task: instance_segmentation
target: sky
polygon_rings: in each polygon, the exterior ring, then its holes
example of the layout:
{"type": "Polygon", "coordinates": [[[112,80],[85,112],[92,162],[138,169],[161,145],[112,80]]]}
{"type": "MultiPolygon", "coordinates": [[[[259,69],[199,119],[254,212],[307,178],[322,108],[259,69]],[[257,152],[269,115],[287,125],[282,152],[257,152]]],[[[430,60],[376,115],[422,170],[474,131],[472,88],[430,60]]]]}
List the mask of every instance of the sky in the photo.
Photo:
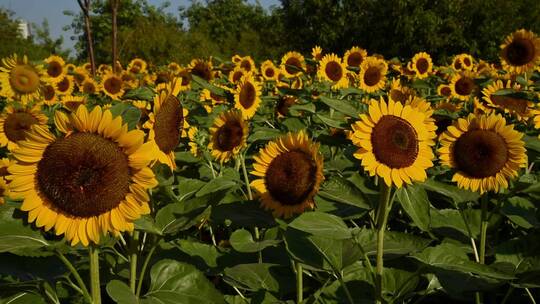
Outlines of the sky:
{"type": "MultiPolygon", "coordinates": [[[[63,15],[64,10],[70,10],[78,13],[80,9],[76,0],[0,0],[0,7],[9,9],[15,13],[14,17],[23,19],[30,23],[41,24],[45,18],[48,20],[50,29],[51,37],[55,39],[63,36],[63,48],[71,50],[71,56],[76,52],[73,49],[75,42],[69,38],[74,35],[72,31],[63,31],[64,26],[71,24],[72,17],[63,15]]],[[[166,12],[172,13],[177,16],[178,11],[178,7],[183,6],[187,7],[192,2],[188,0],[170,0],[171,5],[167,8],[166,12]]],[[[249,3],[255,3],[259,2],[263,7],[267,8],[273,5],[279,5],[279,0],[248,0],[249,3]]],[[[162,4],[166,0],[148,0],[149,3],[156,6],[162,4]]]]}

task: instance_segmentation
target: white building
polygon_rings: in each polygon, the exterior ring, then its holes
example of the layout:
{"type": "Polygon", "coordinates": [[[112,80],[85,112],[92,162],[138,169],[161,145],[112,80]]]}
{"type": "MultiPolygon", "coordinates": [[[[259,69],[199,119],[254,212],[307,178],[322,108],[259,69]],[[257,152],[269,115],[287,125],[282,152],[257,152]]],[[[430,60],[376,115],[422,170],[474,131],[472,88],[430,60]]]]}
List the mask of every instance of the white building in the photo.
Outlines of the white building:
{"type": "Polygon", "coordinates": [[[18,21],[18,28],[21,35],[24,39],[26,39],[30,36],[31,36],[30,26],[28,22],[24,20],[20,19],[18,21]]]}

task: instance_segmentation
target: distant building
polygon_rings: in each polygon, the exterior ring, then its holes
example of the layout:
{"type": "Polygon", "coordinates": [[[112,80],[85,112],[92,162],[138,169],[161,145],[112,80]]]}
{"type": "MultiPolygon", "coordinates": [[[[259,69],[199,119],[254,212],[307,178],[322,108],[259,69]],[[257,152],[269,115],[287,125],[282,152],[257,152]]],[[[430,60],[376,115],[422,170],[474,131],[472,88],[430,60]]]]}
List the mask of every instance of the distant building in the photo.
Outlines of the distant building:
{"type": "Polygon", "coordinates": [[[25,40],[31,36],[30,26],[28,22],[24,20],[20,19],[18,21],[18,28],[21,35],[25,40]]]}

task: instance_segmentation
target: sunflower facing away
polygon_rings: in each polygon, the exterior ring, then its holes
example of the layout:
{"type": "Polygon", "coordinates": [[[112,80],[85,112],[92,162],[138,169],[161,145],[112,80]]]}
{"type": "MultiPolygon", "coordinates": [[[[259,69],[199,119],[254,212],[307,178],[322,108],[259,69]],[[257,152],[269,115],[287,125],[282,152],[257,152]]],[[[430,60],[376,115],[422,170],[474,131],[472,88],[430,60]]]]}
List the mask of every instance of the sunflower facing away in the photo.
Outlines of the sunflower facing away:
{"type": "Polygon", "coordinates": [[[314,198],[324,177],[323,172],[323,157],[319,152],[319,144],[312,142],[303,130],[298,133],[289,133],[274,141],[267,144],[265,148],[260,150],[258,155],[254,157],[254,161],[252,174],[259,177],[251,182],[251,186],[259,193],[262,207],[273,212],[274,216],[288,218],[295,214],[301,213],[306,209],[311,209],[315,207],[314,198]]]}
{"type": "Polygon", "coordinates": [[[520,74],[532,70],[536,65],[540,63],[540,38],[536,36],[533,32],[522,29],[507,36],[504,42],[501,46],[501,60],[503,68],[510,73],[520,74]]]}
{"type": "Polygon", "coordinates": [[[144,143],[144,133],[139,130],[128,131],[127,124],[123,124],[121,116],[114,118],[109,110],[103,111],[98,105],[89,113],[85,106],[80,106],[75,113],[68,116],[57,110],[54,123],[62,135],[57,137],[44,126],[34,126],[25,141],[20,142],[20,147],[12,153],[17,162],[9,167],[10,177],[10,196],[15,199],[24,199],[20,210],[28,212],[28,221],[33,222],[47,231],[54,228],[56,235],[64,235],[73,246],[80,242],[85,246],[91,243],[99,243],[100,237],[110,232],[114,235],[134,229],[133,221],[150,212],[146,190],[158,185],[153,173],[148,166],[154,157],[152,144],[144,143]]]}
{"type": "Polygon", "coordinates": [[[509,80],[505,82],[499,80],[489,85],[482,90],[484,104],[484,108],[482,108],[483,112],[488,113],[493,109],[499,109],[504,112],[516,117],[519,121],[525,121],[532,117],[533,115],[535,104],[531,101],[513,96],[496,94],[498,91],[511,89],[515,92],[519,92],[520,86],[516,84],[512,85],[512,82],[509,80]]]}
{"type": "Polygon", "coordinates": [[[2,60],[3,65],[0,69],[0,96],[6,97],[7,99],[20,101],[24,104],[31,101],[39,99],[45,83],[46,77],[41,65],[34,65],[28,61],[27,56],[19,57],[15,54],[10,57],[4,58],[2,60]]]}
{"type": "Polygon", "coordinates": [[[358,77],[360,81],[360,88],[368,93],[371,93],[384,88],[386,81],[386,74],[388,70],[388,66],[385,60],[374,57],[368,57],[360,64],[360,73],[358,77]]]}
{"type": "Polygon", "coordinates": [[[521,139],[522,134],[515,130],[512,125],[507,125],[505,118],[498,114],[484,115],[477,115],[471,114],[466,118],[460,118],[441,135],[439,152],[441,163],[455,170],[452,181],[457,182],[459,187],[482,193],[489,191],[497,192],[508,187],[508,180],[518,175],[519,168],[527,165],[527,158],[524,143],[521,139]]]}
{"type": "Polygon", "coordinates": [[[244,119],[248,119],[252,118],[255,114],[260,104],[261,86],[254,78],[251,74],[246,74],[248,75],[243,76],[237,85],[234,95],[235,105],[234,107],[240,110],[244,119]]]}
{"type": "Polygon", "coordinates": [[[410,184],[415,181],[423,181],[427,178],[426,169],[433,166],[432,160],[434,156],[431,147],[434,143],[433,139],[436,137],[434,130],[427,122],[428,115],[419,108],[391,101],[387,103],[382,98],[379,102],[374,100],[370,103],[368,114],[360,114],[360,120],[353,125],[353,132],[351,139],[355,145],[359,147],[354,156],[362,161],[361,163],[365,170],[372,176],[376,175],[382,178],[388,186],[394,185],[399,188],[405,183],[410,184]]]}
{"type": "Polygon", "coordinates": [[[4,109],[4,113],[0,117],[0,147],[6,147],[7,145],[8,150],[12,151],[18,147],[17,143],[21,140],[27,139],[27,134],[26,132],[30,130],[32,125],[38,124],[39,125],[43,125],[47,124],[48,118],[42,114],[40,106],[35,105],[31,107],[26,106],[21,108],[17,108],[13,106],[8,106],[4,109]]]}
{"type": "Polygon", "coordinates": [[[242,117],[242,113],[237,108],[229,111],[221,113],[214,121],[212,127],[209,129],[210,133],[210,140],[208,148],[209,148],[213,157],[223,163],[227,162],[241,151],[247,144],[247,137],[249,133],[247,124],[242,117]]]}
{"type": "Polygon", "coordinates": [[[322,59],[317,73],[320,79],[328,81],[332,83],[332,89],[336,90],[342,88],[346,88],[348,85],[347,70],[341,59],[337,55],[333,54],[326,54],[322,59]]]}
{"type": "Polygon", "coordinates": [[[420,53],[415,54],[411,61],[411,65],[410,69],[414,71],[415,71],[416,75],[417,78],[422,79],[427,78],[432,71],[433,67],[433,65],[432,60],[430,55],[429,54],[424,52],[420,52],[420,53]]]}
{"type": "Polygon", "coordinates": [[[282,57],[281,62],[281,68],[283,73],[285,77],[290,78],[299,76],[306,70],[306,66],[304,57],[300,53],[296,52],[288,52],[282,57]]]}

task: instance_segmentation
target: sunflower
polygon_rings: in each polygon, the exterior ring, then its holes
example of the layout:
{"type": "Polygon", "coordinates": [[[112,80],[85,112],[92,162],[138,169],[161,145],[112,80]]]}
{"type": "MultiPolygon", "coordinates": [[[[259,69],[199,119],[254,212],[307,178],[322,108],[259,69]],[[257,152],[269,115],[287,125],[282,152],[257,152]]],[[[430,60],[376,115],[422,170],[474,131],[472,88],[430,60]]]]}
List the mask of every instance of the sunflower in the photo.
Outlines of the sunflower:
{"type": "Polygon", "coordinates": [[[67,73],[71,73],[75,70],[77,66],[76,66],[72,63],[67,63],[64,67],[67,73]]]}
{"type": "Polygon", "coordinates": [[[477,87],[475,81],[475,75],[469,71],[465,71],[456,74],[452,77],[451,81],[450,86],[452,90],[452,96],[462,101],[468,101],[475,91],[477,87]]]}
{"type": "Polygon", "coordinates": [[[124,71],[119,74],[122,81],[122,88],[126,90],[127,89],[133,89],[139,86],[139,79],[136,74],[130,73],[128,70],[124,71]]]}
{"type": "Polygon", "coordinates": [[[92,78],[87,78],[81,85],[79,89],[82,93],[89,95],[92,95],[97,94],[102,90],[99,84],[95,82],[92,78]]]}
{"type": "Polygon", "coordinates": [[[282,57],[281,62],[281,69],[285,77],[290,78],[300,76],[306,68],[305,59],[300,53],[296,52],[288,52],[282,57]]]}
{"type": "Polygon", "coordinates": [[[262,63],[260,68],[262,77],[266,80],[271,80],[276,81],[278,80],[279,72],[278,70],[272,61],[268,60],[267,60],[262,63]]]}
{"type": "MultiPolygon", "coordinates": [[[[516,97],[505,95],[497,95],[497,92],[504,90],[513,90],[517,93],[520,89],[519,85],[513,85],[510,80],[505,83],[498,79],[497,81],[489,85],[482,90],[483,100],[486,106],[492,109],[499,109],[515,117],[519,120],[524,121],[528,120],[533,114],[534,110],[534,103],[528,100],[516,97]]],[[[484,109],[484,112],[491,112],[488,110],[484,109]]]]}
{"type": "Polygon", "coordinates": [[[180,87],[180,91],[186,91],[190,89],[191,87],[191,83],[192,79],[191,74],[189,71],[189,69],[182,69],[175,75],[180,78],[181,78],[180,87]]]}
{"type": "Polygon", "coordinates": [[[85,106],[81,106],[69,117],[61,112],[56,111],[55,124],[62,135],[57,137],[44,126],[35,126],[28,137],[13,154],[17,163],[7,168],[11,174],[10,196],[15,199],[24,199],[20,210],[28,212],[28,222],[35,222],[37,227],[43,227],[47,231],[54,228],[56,235],[64,235],[73,246],[81,242],[85,247],[91,243],[99,243],[101,235],[109,233],[116,235],[124,231],[133,231],[134,227],[133,221],[150,212],[146,190],[158,185],[153,173],[148,166],[154,156],[152,146],[144,141],[144,133],[139,130],[128,131],[127,124],[123,124],[120,116],[114,118],[109,110],[104,111],[97,105],[89,114],[85,106]]]}
{"type": "Polygon", "coordinates": [[[74,84],[73,76],[69,75],[63,75],[58,82],[55,83],[55,90],[57,95],[68,95],[72,94],[75,87],[75,82],[74,84]]]}
{"type": "Polygon", "coordinates": [[[421,79],[425,78],[432,72],[433,64],[431,57],[428,53],[422,52],[415,54],[411,61],[411,65],[410,69],[414,71],[415,71],[416,75],[417,78],[421,79]]]}
{"type": "Polygon", "coordinates": [[[163,90],[154,97],[153,106],[153,112],[149,114],[149,120],[144,124],[144,128],[149,129],[149,136],[148,140],[154,144],[158,161],[169,166],[172,170],[176,169],[174,150],[178,145],[183,131],[185,118],[184,111],[179,99],[175,96],[180,86],[175,84],[181,80],[176,77],[171,85],[172,91],[163,90]]]}
{"type": "Polygon", "coordinates": [[[473,57],[468,54],[465,53],[454,56],[451,66],[454,70],[459,71],[469,71],[473,70],[474,65],[473,62],[473,57]]]}
{"type": "Polygon", "coordinates": [[[226,97],[218,95],[214,93],[207,89],[203,89],[200,94],[200,101],[205,102],[210,101],[212,105],[204,104],[203,105],[203,106],[208,113],[212,112],[214,106],[222,104],[226,104],[228,102],[226,97]]]}
{"type": "Polygon", "coordinates": [[[323,157],[319,152],[319,144],[312,142],[304,131],[296,133],[289,133],[278,139],[267,144],[265,148],[260,150],[258,155],[254,157],[253,171],[250,173],[260,178],[251,181],[251,185],[260,195],[261,206],[273,212],[274,216],[288,218],[295,214],[303,213],[305,209],[313,209],[315,205],[314,198],[318,191],[321,183],[324,179],[323,170],[323,157]]]}
{"type": "Polygon", "coordinates": [[[346,67],[342,62],[341,58],[334,54],[326,54],[322,59],[317,73],[320,79],[328,81],[332,83],[332,89],[336,90],[342,88],[346,88],[348,85],[347,71],[346,67]]]}
{"type": "Polygon", "coordinates": [[[244,119],[249,119],[254,116],[256,111],[260,105],[261,85],[255,81],[252,75],[248,74],[241,78],[238,84],[234,93],[235,107],[241,111],[244,119]]]}
{"type": "Polygon", "coordinates": [[[526,150],[521,139],[522,134],[514,130],[513,125],[507,125],[505,118],[498,114],[482,115],[471,114],[466,118],[460,118],[441,135],[439,152],[441,163],[452,168],[456,171],[452,179],[461,188],[468,189],[482,193],[489,191],[497,192],[508,187],[508,180],[516,176],[520,167],[526,166],[527,162],[526,150]]]}
{"type": "Polygon", "coordinates": [[[212,72],[213,68],[213,66],[211,60],[208,61],[200,59],[193,59],[189,65],[189,70],[193,76],[194,75],[195,75],[207,81],[208,82],[212,81],[214,77],[212,72]]]}
{"type": "Polygon", "coordinates": [[[145,60],[138,58],[134,58],[136,59],[131,60],[129,64],[128,63],[127,71],[134,74],[143,74],[146,72],[147,64],[145,60]]]}
{"type": "Polygon", "coordinates": [[[353,131],[351,139],[355,145],[359,147],[354,156],[362,160],[361,164],[372,176],[376,175],[382,178],[388,186],[394,185],[399,188],[405,183],[410,185],[414,181],[423,181],[427,178],[426,169],[433,166],[432,160],[434,156],[431,147],[434,143],[433,140],[436,136],[434,130],[426,122],[428,115],[419,108],[391,101],[386,102],[382,99],[378,101],[373,100],[369,107],[369,116],[365,114],[360,115],[361,120],[352,125],[353,131]]]}
{"type": "Polygon", "coordinates": [[[111,66],[107,64],[100,64],[98,67],[97,71],[99,75],[103,75],[113,71],[111,66]]]}
{"type": "Polygon", "coordinates": [[[201,152],[199,149],[197,142],[198,128],[194,126],[193,126],[188,129],[188,137],[189,141],[188,144],[190,148],[190,151],[193,156],[197,157],[201,156],[201,152]]]}
{"type": "Polygon", "coordinates": [[[242,59],[242,56],[241,56],[237,54],[235,54],[231,59],[232,62],[236,64],[240,63],[242,59]]]}
{"type": "Polygon", "coordinates": [[[43,102],[47,105],[52,106],[56,104],[57,102],[57,96],[56,91],[54,85],[50,84],[46,84],[43,89],[42,92],[43,102]]]}
{"type": "Polygon", "coordinates": [[[56,82],[60,80],[61,80],[61,76],[65,73],[64,69],[65,63],[64,59],[60,57],[55,55],[50,56],[44,60],[46,64],[47,68],[46,67],[46,72],[51,82],[56,82]]]}
{"type": "Polygon", "coordinates": [[[533,32],[522,29],[507,36],[504,42],[501,46],[501,62],[504,69],[510,73],[519,74],[527,72],[533,69],[536,65],[540,63],[540,38],[536,36],[533,32]]]}
{"type": "Polygon", "coordinates": [[[250,74],[251,73],[249,73],[239,66],[236,66],[234,69],[229,72],[228,76],[228,80],[232,83],[238,83],[243,76],[250,74]]]}
{"type": "Polygon", "coordinates": [[[171,73],[176,74],[182,70],[182,68],[178,63],[174,62],[170,62],[167,66],[168,69],[171,73]]]}
{"type": "Polygon", "coordinates": [[[121,77],[117,75],[112,72],[108,72],[108,73],[104,75],[101,81],[101,85],[103,93],[104,93],[114,100],[117,100],[121,98],[125,92],[123,87],[124,83],[121,77]]]}
{"type": "Polygon", "coordinates": [[[4,58],[2,60],[3,65],[0,69],[0,96],[5,97],[11,100],[18,100],[24,104],[31,101],[39,99],[47,78],[40,65],[34,65],[29,62],[27,56],[19,57],[15,54],[10,57],[4,58]]]}
{"type": "Polygon", "coordinates": [[[384,88],[386,81],[386,75],[388,68],[387,64],[383,59],[379,59],[374,57],[368,57],[360,64],[360,73],[358,76],[360,83],[360,88],[368,93],[371,93],[384,88]]]}
{"type": "Polygon", "coordinates": [[[71,95],[68,95],[61,97],[61,103],[65,108],[70,110],[71,112],[75,112],[78,108],[81,105],[86,104],[87,100],[86,96],[80,96],[82,95],[75,96],[71,95]]]}
{"type": "MultiPolygon", "coordinates": [[[[391,100],[395,102],[400,102],[403,104],[411,97],[415,95],[415,91],[408,87],[402,86],[399,79],[398,78],[394,78],[391,83],[390,87],[388,91],[388,99],[391,100]]],[[[370,102],[366,103],[369,105],[370,102]]]]}
{"type": "Polygon", "coordinates": [[[12,151],[18,147],[18,142],[27,138],[27,134],[26,132],[30,130],[32,125],[43,125],[47,124],[48,119],[45,115],[41,113],[41,109],[39,105],[35,105],[31,107],[26,106],[19,108],[12,106],[6,106],[3,113],[0,117],[0,147],[6,147],[7,145],[8,150],[12,151]]]}
{"type": "Polygon", "coordinates": [[[241,150],[247,146],[247,137],[249,133],[248,126],[242,117],[242,113],[237,108],[229,111],[221,113],[214,121],[212,127],[209,129],[210,133],[210,141],[208,147],[211,152],[211,155],[222,163],[228,162],[233,157],[239,154],[241,150]]]}
{"type": "Polygon", "coordinates": [[[437,93],[439,96],[450,97],[452,96],[452,89],[449,85],[443,84],[442,84],[437,87],[437,93]]]}
{"type": "Polygon", "coordinates": [[[349,67],[357,67],[359,68],[361,64],[367,56],[368,55],[366,50],[361,48],[357,46],[353,46],[353,47],[345,52],[343,62],[349,67]]]}
{"type": "Polygon", "coordinates": [[[289,95],[284,95],[280,97],[276,106],[276,112],[279,118],[280,117],[285,117],[288,115],[290,107],[295,104],[298,99],[298,97],[289,95]]]}
{"type": "Polygon", "coordinates": [[[255,70],[256,68],[255,64],[251,56],[246,56],[241,59],[241,61],[236,64],[248,72],[251,72],[255,70]]]}
{"type": "Polygon", "coordinates": [[[77,67],[72,73],[73,78],[76,84],[80,86],[85,80],[89,78],[89,74],[87,70],[85,68],[81,67],[77,67]]]}
{"type": "Polygon", "coordinates": [[[317,45],[312,48],[312,52],[311,53],[313,60],[318,61],[320,61],[322,59],[323,55],[323,51],[321,47],[317,45]]]}

